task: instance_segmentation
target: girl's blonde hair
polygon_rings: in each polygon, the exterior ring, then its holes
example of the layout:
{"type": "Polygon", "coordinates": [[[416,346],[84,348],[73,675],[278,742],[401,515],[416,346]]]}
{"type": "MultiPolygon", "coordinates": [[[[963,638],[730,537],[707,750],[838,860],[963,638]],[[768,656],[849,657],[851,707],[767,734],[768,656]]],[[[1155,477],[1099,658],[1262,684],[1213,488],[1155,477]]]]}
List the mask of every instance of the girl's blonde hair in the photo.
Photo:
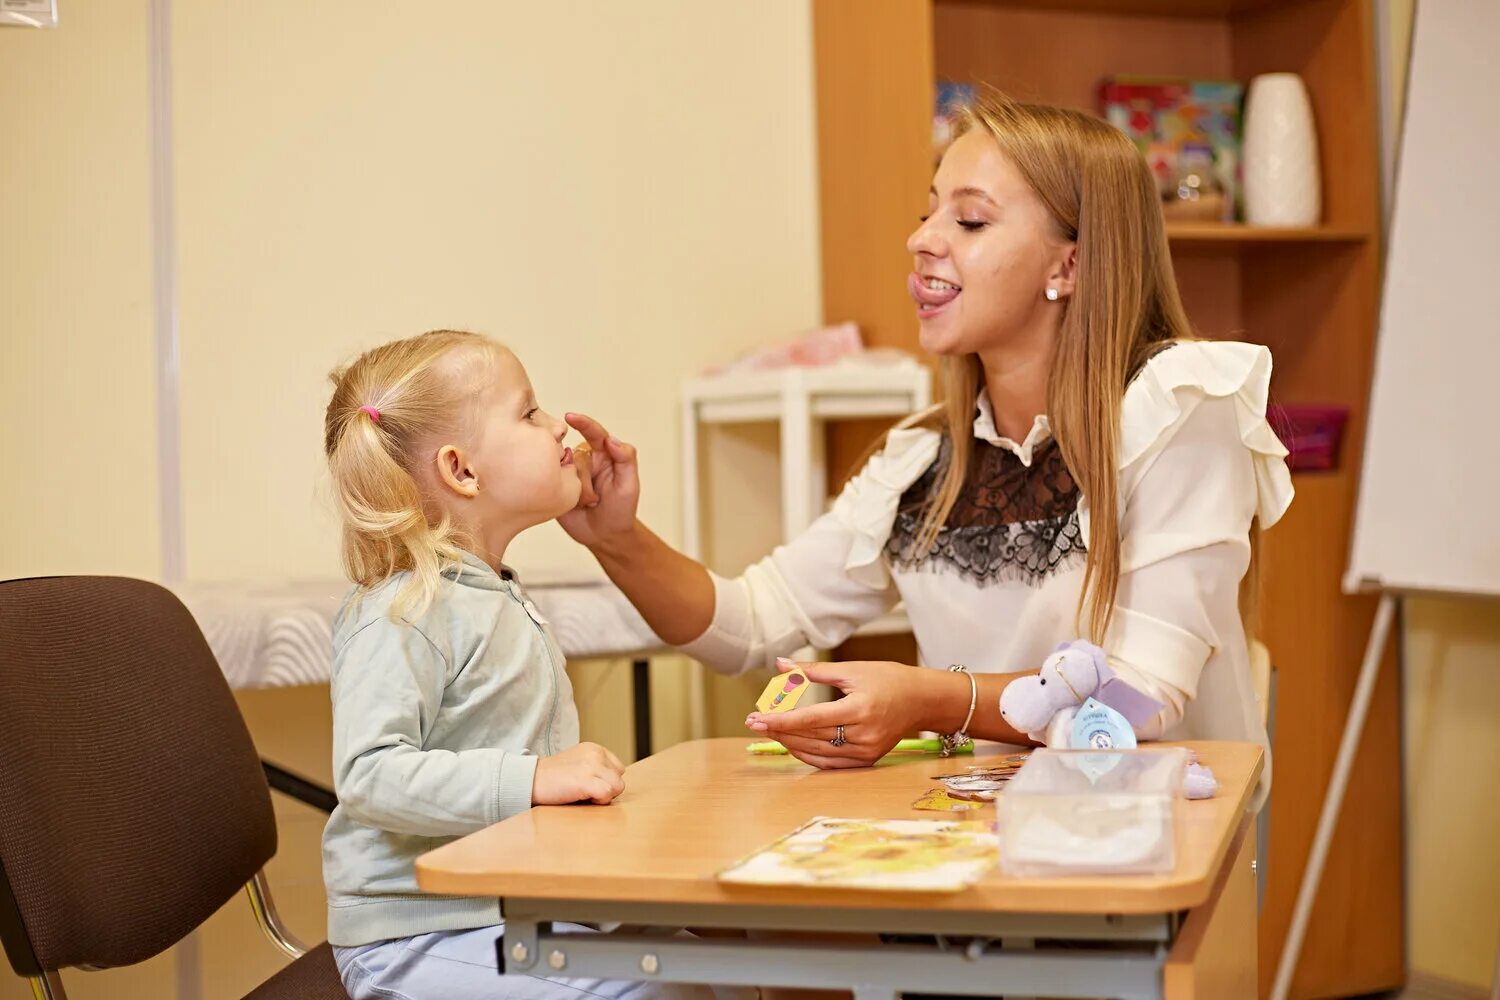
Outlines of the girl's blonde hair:
{"type": "MultiPolygon", "coordinates": [[[[1093,641],[1102,643],[1111,621],[1121,570],[1117,463],[1122,399],[1129,382],[1151,356],[1170,341],[1192,339],[1192,330],[1177,290],[1156,182],[1139,151],[1123,133],[1103,120],[1075,111],[1016,102],[990,91],[959,113],[955,136],[982,129],[1018,169],[1049,211],[1058,237],[1077,245],[1075,291],[1067,304],[1049,376],[1048,414],[1061,454],[1091,511],[1084,579],[1077,610],[1078,626],[1093,641]]],[[[934,419],[943,422],[951,442],[951,457],[925,510],[912,555],[929,552],[961,492],[971,459],[974,406],[984,376],[977,354],[940,359],[944,404],[934,419]]],[[[1248,637],[1254,633],[1258,528],[1251,527],[1251,564],[1240,589],[1240,606],[1248,637]]]]}
{"type": "Polygon", "coordinates": [[[421,614],[432,602],[444,567],[462,563],[464,541],[457,526],[426,497],[417,471],[430,458],[418,450],[436,434],[459,427],[484,384],[482,373],[439,363],[457,354],[471,356],[476,366],[488,361],[501,346],[477,333],[439,330],[376,347],[329,376],[335,388],[325,414],[325,450],[342,525],[342,559],[347,576],[362,588],[370,588],[402,570],[412,574],[392,604],[392,616],[421,614]]]}

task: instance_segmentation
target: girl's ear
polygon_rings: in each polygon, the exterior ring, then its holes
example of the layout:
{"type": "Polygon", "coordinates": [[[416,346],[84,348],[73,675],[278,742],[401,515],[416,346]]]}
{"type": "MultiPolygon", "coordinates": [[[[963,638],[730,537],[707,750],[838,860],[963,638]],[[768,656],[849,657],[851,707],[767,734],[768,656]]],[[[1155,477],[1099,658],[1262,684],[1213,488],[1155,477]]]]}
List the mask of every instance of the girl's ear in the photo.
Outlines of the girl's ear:
{"type": "Polygon", "coordinates": [[[479,489],[477,473],[470,467],[461,449],[451,443],[439,449],[436,456],[436,468],[438,479],[442,486],[459,496],[470,499],[478,495],[479,489]]]}

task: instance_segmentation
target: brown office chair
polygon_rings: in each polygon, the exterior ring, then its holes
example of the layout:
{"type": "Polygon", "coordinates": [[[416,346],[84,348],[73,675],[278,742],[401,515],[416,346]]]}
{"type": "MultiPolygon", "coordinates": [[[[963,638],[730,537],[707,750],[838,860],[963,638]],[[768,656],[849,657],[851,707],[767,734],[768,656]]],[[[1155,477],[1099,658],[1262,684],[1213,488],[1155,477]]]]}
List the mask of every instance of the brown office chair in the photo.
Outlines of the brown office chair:
{"type": "Polygon", "coordinates": [[[0,582],[0,939],[14,972],[30,980],[36,998],[64,998],[59,969],[104,968],[138,963],[176,944],[245,886],[262,930],[296,960],[250,994],[253,999],[347,1000],[328,944],[308,951],[281,926],[261,872],[277,848],[277,834],[269,792],[255,749],[217,662],[192,617],[171,592],[149,582],[109,577],[54,577],[0,582]]]}

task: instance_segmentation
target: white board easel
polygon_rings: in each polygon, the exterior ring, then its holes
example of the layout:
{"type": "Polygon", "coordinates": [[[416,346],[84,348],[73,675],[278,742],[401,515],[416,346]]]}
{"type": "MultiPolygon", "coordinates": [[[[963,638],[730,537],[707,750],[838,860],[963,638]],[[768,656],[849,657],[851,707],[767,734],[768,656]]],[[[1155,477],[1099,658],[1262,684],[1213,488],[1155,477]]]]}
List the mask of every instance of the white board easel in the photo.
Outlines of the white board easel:
{"type": "MultiPolygon", "coordinates": [[[[1500,317],[1491,291],[1500,274],[1500,116],[1492,97],[1500,88],[1500,62],[1493,58],[1493,43],[1500,38],[1500,3],[1465,0],[1422,0],[1417,9],[1385,271],[1381,318],[1351,556],[1344,583],[1346,592],[1379,592],[1381,597],[1273,987],[1271,1000],[1287,998],[1399,600],[1406,594],[1433,594],[1500,597],[1500,413],[1493,403],[1500,366],[1500,317]]],[[[1500,1000],[1499,955],[1493,997],[1500,1000]]]]}

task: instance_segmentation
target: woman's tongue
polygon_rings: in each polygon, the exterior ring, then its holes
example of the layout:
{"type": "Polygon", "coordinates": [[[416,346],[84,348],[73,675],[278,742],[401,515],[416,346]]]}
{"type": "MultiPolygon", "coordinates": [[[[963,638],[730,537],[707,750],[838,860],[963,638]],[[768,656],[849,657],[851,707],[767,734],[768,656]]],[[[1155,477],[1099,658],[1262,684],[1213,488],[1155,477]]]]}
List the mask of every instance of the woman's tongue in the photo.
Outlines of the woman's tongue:
{"type": "Polygon", "coordinates": [[[948,304],[961,293],[961,287],[939,280],[926,278],[914,272],[908,277],[908,289],[911,296],[918,305],[928,309],[948,304]]]}

